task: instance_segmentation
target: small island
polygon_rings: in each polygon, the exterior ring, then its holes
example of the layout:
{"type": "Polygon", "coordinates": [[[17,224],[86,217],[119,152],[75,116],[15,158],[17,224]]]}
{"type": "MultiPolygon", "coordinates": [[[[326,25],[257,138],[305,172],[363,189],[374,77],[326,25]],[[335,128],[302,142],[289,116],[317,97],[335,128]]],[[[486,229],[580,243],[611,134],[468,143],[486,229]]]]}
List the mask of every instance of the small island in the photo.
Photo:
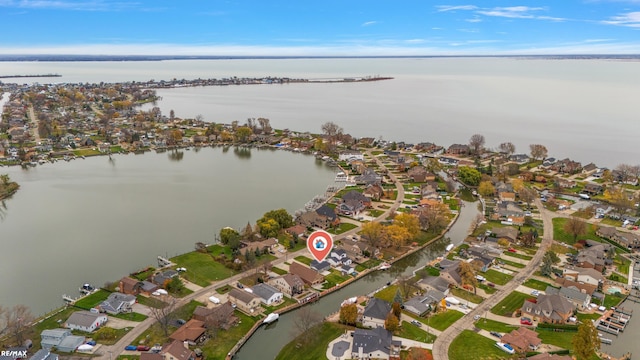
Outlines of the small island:
{"type": "Polygon", "coordinates": [[[0,200],[3,200],[13,195],[19,189],[19,185],[15,182],[11,181],[9,175],[5,174],[1,175],[0,176],[0,200]]]}

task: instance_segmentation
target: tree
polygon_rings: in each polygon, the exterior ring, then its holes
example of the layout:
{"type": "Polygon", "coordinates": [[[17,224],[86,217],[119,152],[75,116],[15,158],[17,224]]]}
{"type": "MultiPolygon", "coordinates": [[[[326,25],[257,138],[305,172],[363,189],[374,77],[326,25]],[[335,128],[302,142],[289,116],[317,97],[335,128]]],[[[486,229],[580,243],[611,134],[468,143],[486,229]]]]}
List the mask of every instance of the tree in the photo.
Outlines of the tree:
{"type": "Polygon", "coordinates": [[[410,298],[417,287],[416,282],[417,284],[417,278],[413,277],[405,276],[401,276],[397,278],[398,287],[402,294],[403,299],[407,299],[410,298]]]}
{"type": "Polygon", "coordinates": [[[243,240],[252,241],[254,240],[255,234],[253,229],[249,221],[242,232],[242,238],[243,240]]]}
{"type": "Polygon", "coordinates": [[[573,236],[574,243],[577,240],[578,236],[585,234],[587,229],[586,225],[587,225],[584,221],[579,218],[575,217],[569,217],[563,227],[564,231],[573,236]]]}
{"type": "Polygon", "coordinates": [[[371,246],[374,248],[376,248],[381,245],[381,243],[384,239],[383,228],[385,227],[379,222],[374,222],[367,222],[362,225],[361,233],[362,237],[366,238],[371,246]]]}
{"type": "Polygon", "coordinates": [[[537,196],[537,192],[533,189],[524,187],[519,193],[519,195],[520,199],[526,203],[528,208],[530,207],[531,201],[532,203],[537,196]]]}
{"type": "Polygon", "coordinates": [[[224,228],[220,230],[220,242],[225,245],[229,244],[232,241],[240,238],[240,234],[234,229],[230,227],[224,227],[224,228]]]}
{"type": "Polygon", "coordinates": [[[634,203],[633,198],[629,196],[626,191],[622,186],[609,186],[604,192],[604,198],[615,208],[617,212],[621,214],[634,207],[634,203]]]}
{"type": "Polygon", "coordinates": [[[433,356],[430,354],[428,350],[415,347],[413,347],[409,349],[409,351],[408,355],[406,359],[407,360],[433,360],[433,356]]]}
{"type": "Polygon", "coordinates": [[[385,236],[389,242],[394,245],[398,248],[405,245],[407,241],[412,237],[408,229],[400,225],[396,224],[385,226],[384,231],[385,236]]]}
{"type": "Polygon", "coordinates": [[[473,286],[474,290],[474,294],[476,293],[477,281],[475,273],[473,268],[471,264],[467,263],[468,262],[460,261],[458,269],[458,273],[460,276],[463,285],[469,285],[473,286]]]}
{"type": "Polygon", "coordinates": [[[530,144],[530,151],[531,157],[535,160],[541,159],[543,160],[547,157],[548,153],[547,149],[544,145],[538,144],[530,144]]]}
{"type": "Polygon", "coordinates": [[[169,333],[169,326],[174,318],[175,316],[174,311],[176,307],[177,302],[175,298],[171,297],[169,301],[164,304],[166,305],[162,307],[158,307],[150,306],[149,308],[150,312],[153,317],[158,323],[166,337],[169,333]]]}
{"type": "Polygon", "coordinates": [[[522,179],[516,178],[518,179],[512,179],[511,182],[513,188],[515,192],[520,192],[523,188],[524,190],[524,184],[522,179]]]}
{"type": "Polygon", "coordinates": [[[577,333],[573,337],[572,342],[574,349],[574,354],[577,360],[587,360],[592,358],[600,348],[600,341],[598,337],[598,333],[595,327],[591,321],[583,321],[578,327],[577,333]]]}
{"type": "Polygon", "coordinates": [[[414,238],[419,234],[420,228],[419,222],[417,216],[407,213],[401,213],[394,218],[393,223],[398,225],[404,228],[409,232],[410,238],[414,238]]]}
{"type": "Polygon", "coordinates": [[[477,170],[467,166],[461,166],[458,170],[458,176],[461,181],[465,184],[471,186],[478,186],[481,180],[481,173],[477,170]]]}
{"type": "Polygon", "coordinates": [[[396,317],[393,313],[389,313],[385,321],[385,329],[393,333],[394,332],[399,329],[400,322],[399,321],[398,317],[396,317]]]}
{"type": "Polygon", "coordinates": [[[402,310],[401,305],[399,302],[394,301],[392,304],[392,312],[398,319],[399,317],[400,319],[402,310]]]}
{"type": "Polygon", "coordinates": [[[514,152],[515,154],[515,149],[516,149],[514,144],[510,142],[504,142],[499,145],[499,148],[500,152],[505,154],[507,158],[511,156],[514,152]]]}
{"type": "Polygon", "coordinates": [[[483,196],[486,197],[492,196],[494,195],[496,190],[492,183],[489,181],[481,181],[478,187],[478,193],[483,196]]]}
{"type": "Polygon", "coordinates": [[[302,337],[301,342],[306,343],[311,339],[315,337],[316,330],[320,329],[315,326],[322,322],[322,316],[318,313],[313,311],[310,306],[305,306],[298,310],[293,320],[294,324],[293,330],[293,334],[297,336],[301,334],[305,334],[307,336],[302,337]]]}
{"type": "Polygon", "coordinates": [[[530,230],[530,231],[523,234],[521,238],[523,246],[529,247],[533,247],[535,246],[537,237],[533,230],[530,230]]]}
{"type": "Polygon", "coordinates": [[[249,127],[243,126],[237,129],[235,133],[236,137],[240,143],[246,143],[250,137],[253,133],[251,129],[249,127]]]}
{"type": "Polygon", "coordinates": [[[345,305],[340,308],[339,318],[339,322],[348,325],[356,325],[357,318],[358,314],[357,306],[354,302],[353,304],[349,304],[345,305]]]}
{"type": "Polygon", "coordinates": [[[294,225],[293,216],[288,213],[286,209],[278,209],[269,211],[264,214],[262,219],[270,218],[275,220],[280,228],[280,229],[284,229],[290,227],[294,225]]]}
{"type": "Polygon", "coordinates": [[[262,218],[257,221],[258,228],[259,226],[259,231],[262,236],[266,238],[277,237],[280,227],[277,221],[271,218],[262,218]]]}
{"type": "Polygon", "coordinates": [[[501,247],[506,247],[510,246],[510,241],[504,238],[500,238],[497,242],[501,247]]]}
{"type": "Polygon", "coordinates": [[[479,134],[475,134],[473,135],[472,135],[469,141],[469,145],[470,147],[473,151],[476,156],[480,156],[479,155],[485,143],[485,139],[483,135],[479,134]]]}
{"type": "Polygon", "coordinates": [[[554,251],[550,250],[548,250],[544,255],[542,261],[541,270],[540,270],[542,275],[545,276],[550,277],[553,273],[553,265],[559,263],[560,259],[554,251]]]}
{"type": "Polygon", "coordinates": [[[333,146],[336,144],[338,137],[342,134],[343,130],[343,129],[336,124],[332,122],[327,122],[320,127],[322,131],[327,137],[331,146],[333,146]]]}
{"type": "Polygon", "coordinates": [[[24,305],[19,304],[10,308],[4,309],[4,312],[0,306],[0,314],[3,320],[0,324],[4,325],[4,329],[0,326],[0,334],[6,333],[9,337],[13,339],[16,345],[22,346],[26,337],[31,329],[31,325],[35,318],[28,307],[24,305]]]}
{"type": "Polygon", "coordinates": [[[432,233],[437,233],[445,229],[449,222],[449,218],[450,210],[448,204],[440,203],[436,205],[429,208],[426,212],[425,217],[428,227],[428,231],[432,233]]]}
{"type": "Polygon", "coordinates": [[[184,284],[180,278],[181,277],[175,276],[166,284],[166,290],[172,293],[177,294],[181,293],[185,288],[184,284]]]}

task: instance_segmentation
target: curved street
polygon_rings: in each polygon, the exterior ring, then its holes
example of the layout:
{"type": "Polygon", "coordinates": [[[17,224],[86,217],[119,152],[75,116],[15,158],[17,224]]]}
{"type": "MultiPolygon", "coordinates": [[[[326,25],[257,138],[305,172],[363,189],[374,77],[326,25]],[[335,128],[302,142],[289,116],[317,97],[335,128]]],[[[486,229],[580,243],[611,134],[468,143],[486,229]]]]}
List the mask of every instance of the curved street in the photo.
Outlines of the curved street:
{"type": "Polygon", "coordinates": [[[538,198],[535,203],[539,210],[543,221],[543,239],[535,255],[524,268],[520,270],[512,280],[474,309],[456,322],[444,331],[437,338],[433,345],[433,357],[437,360],[443,359],[444,360],[448,359],[448,349],[455,338],[464,330],[469,330],[474,328],[474,316],[478,315],[482,317],[489,312],[491,308],[497,304],[513,291],[537,270],[542,260],[544,253],[551,246],[553,239],[553,232],[552,213],[545,209],[538,198]]]}

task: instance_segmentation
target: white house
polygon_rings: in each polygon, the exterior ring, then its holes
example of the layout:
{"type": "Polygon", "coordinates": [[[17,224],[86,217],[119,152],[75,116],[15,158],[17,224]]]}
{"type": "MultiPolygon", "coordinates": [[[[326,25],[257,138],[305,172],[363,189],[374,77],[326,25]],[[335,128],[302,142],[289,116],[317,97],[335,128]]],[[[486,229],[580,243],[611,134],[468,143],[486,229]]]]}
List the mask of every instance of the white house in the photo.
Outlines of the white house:
{"type": "Polygon", "coordinates": [[[358,151],[344,151],[340,153],[338,157],[338,161],[350,161],[359,160],[364,161],[364,154],[358,151]]]}
{"type": "Polygon", "coordinates": [[[391,305],[389,302],[376,298],[371,298],[368,302],[364,310],[362,319],[362,323],[364,327],[368,327],[373,328],[379,327],[383,328],[386,319],[392,309],[391,305]]]}
{"type": "Polygon", "coordinates": [[[254,294],[260,297],[262,303],[266,305],[270,305],[280,303],[283,299],[283,293],[274,287],[265,283],[261,283],[256,285],[251,288],[254,294]]]}
{"type": "Polygon", "coordinates": [[[67,320],[65,324],[67,328],[74,330],[78,330],[86,332],[92,332],[107,322],[108,318],[105,314],[91,312],[89,311],[77,311],[72,314],[67,320]]]}

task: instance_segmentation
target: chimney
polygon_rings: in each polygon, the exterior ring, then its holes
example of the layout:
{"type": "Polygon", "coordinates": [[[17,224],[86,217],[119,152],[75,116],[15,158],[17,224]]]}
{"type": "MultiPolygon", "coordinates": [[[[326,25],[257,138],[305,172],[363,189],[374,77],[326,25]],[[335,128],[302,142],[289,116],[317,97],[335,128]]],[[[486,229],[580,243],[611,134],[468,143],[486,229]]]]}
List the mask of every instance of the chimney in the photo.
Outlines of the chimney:
{"type": "Polygon", "coordinates": [[[189,350],[189,345],[188,341],[183,341],[183,344],[185,348],[189,350]]]}

